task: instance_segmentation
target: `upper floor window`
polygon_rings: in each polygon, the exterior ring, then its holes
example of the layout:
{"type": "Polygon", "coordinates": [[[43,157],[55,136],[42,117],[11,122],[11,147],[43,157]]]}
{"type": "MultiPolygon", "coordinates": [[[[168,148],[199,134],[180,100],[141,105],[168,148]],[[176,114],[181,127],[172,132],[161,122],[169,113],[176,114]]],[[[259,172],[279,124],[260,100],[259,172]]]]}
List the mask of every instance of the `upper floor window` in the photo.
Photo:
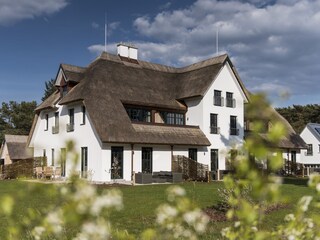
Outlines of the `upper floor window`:
{"type": "Polygon", "coordinates": [[[52,133],[55,134],[59,132],[59,112],[55,112],[54,116],[55,118],[55,124],[56,125],[52,126],[52,133]]]}
{"type": "Polygon", "coordinates": [[[49,126],[49,115],[47,114],[45,114],[45,129],[43,130],[47,131],[49,126]]]}
{"type": "Polygon", "coordinates": [[[236,102],[234,98],[233,97],[233,93],[229,92],[226,92],[226,106],[229,107],[234,108],[236,106],[236,102]]]}
{"type": "Polygon", "coordinates": [[[80,124],[85,125],[86,121],[86,110],[85,106],[82,106],[81,111],[82,109],[82,123],[80,124]]]}
{"type": "Polygon", "coordinates": [[[237,127],[237,116],[230,116],[230,135],[239,135],[239,129],[237,127]]]}
{"type": "Polygon", "coordinates": [[[151,111],[146,109],[132,108],[126,108],[127,113],[131,120],[131,121],[138,122],[151,122],[151,111]]]}
{"type": "Polygon", "coordinates": [[[309,156],[313,155],[313,145],[311,144],[307,144],[307,151],[306,155],[311,155],[309,156]]]}
{"type": "Polygon", "coordinates": [[[216,114],[210,114],[210,133],[213,134],[219,134],[219,130],[220,130],[218,127],[218,115],[216,114]]]}
{"type": "Polygon", "coordinates": [[[67,125],[67,132],[75,131],[74,130],[74,109],[72,108],[73,109],[69,109],[69,123],[67,125]]]}
{"type": "Polygon", "coordinates": [[[214,105],[217,106],[223,106],[223,101],[222,92],[218,90],[214,90],[214,105]]]}
{"type": "Polygon", "coordinates": [[[185,120],[184,119],[184,114],[180,113],[166,112],[161,112],[162,117],[165,124],[176,125],[184,125],[185,120]]]}

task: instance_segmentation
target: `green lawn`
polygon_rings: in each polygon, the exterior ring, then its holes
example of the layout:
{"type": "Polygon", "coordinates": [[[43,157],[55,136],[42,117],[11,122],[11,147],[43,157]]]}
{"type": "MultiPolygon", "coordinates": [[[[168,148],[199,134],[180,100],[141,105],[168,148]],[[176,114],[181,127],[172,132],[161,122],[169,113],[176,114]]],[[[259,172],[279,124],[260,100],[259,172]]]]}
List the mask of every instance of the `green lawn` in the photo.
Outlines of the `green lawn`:
{"type": "MultiPolygon", "coordinates": [[[[134,186],[122,186],[118,188],[123,192],[124,204],[124,209],[119,212],[114,212],[110,217],[115,228],[122,229],[126,229],[131,233],[138,235],[144,229],[148,227],[152,227],[155,217],[154,211],[161,203],[165,202],[166,198],[165,191],[170,185],[165,184],[161,185],[134,186]]],[[[56,194],[56,185],[37,183],[32,183],[23,181],[10,180],[6,181],[0,181],[0,196],[7,194],[14,196],[16,203],[14,214],[15,221],[22,221],[29,208],[37,209],[41,210],[46,209],[49,204],[59,201],[56,194]]],[[[283,209],[269,214],[265,220],[265,224],[263,224],[266,229],[270,229],[274,228],[283,221],[284,216],[291,211],[300,197],[304,195],[315,195],[315,192],[310,189],[306,186],[306,180],[300,179],[285,179],[282,190],[284,195],[287,197],[291,207],[287,209],[283,209]]],[[[214,182],[212,183],[184,183],[180,185],[186,189],[189,198],[196,203],[199,207],[203,208],[211,206],[217,202],[218,198],[217,193],[217,189],[223,186],[223,182],[214,182]]],[[[219,235],[220,229],[231,223],[226,222],[221,222],[219,223],[210,223],[207,235],[202,239],[216,239],[219,235]]],[[[0,227],[0,239],[2,239],[4,230],[7,226],[7,219],[2,217],[0,227]]],[[[99,185],[99,188],[109,188],[109,186],[99,185]]],[[[312,208],[313,212],[320,213],[320,211],[312,208]]]]}

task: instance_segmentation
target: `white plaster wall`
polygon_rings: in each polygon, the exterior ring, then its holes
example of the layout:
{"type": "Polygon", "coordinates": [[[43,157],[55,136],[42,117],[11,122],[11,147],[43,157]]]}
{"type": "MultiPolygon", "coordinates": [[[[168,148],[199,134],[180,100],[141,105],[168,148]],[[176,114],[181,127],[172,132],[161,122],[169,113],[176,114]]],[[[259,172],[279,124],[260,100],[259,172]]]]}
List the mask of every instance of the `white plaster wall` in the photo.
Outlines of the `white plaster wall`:
{"type": "MultiPolygon", "coordinates": [[[[80,158],[81,156],[81,147],[88,147],[88,170],[93,170],[93,176],[92,180],[97,181],[102,181],[105,177],[101,170],[101,156],[102,154],[101,145],[91,124],[90,118],[86,112],[86,123],[82,126],[82,117],[81,104],[75,104],[73,105],[63,106],[57,105],[59,114],[59,134],[52,134],[52,128],[55,124],[54,113],[57,111],[42,111],[39,116],[34,133],[29,146],[34,148],[34,157],[43,156],[43,151],[45,148],[48,161],[48,165],[51,165],[52,161],[51,149],[55,149],[55,166],[60,166],[61,148],[66,148],[66,142],[70,140],[74,141],[75,145],[75,151],[79,156],[77,166],[77,168],[80,172],[81,166],[80,158]],[[68,109],[74,108],[74,121],[75,123],[73,132],[66,132],[66,125],[69,121],[68,109]],[[49,114],[49,126],[47,131],[45,131],[45,126],[46,122],[45,118],[45,114],[49,114]]],[[[72,167],[72,161],[69,155],[66,164],[66,176],[72,167]]]]}
{"type": "Polygon", "coordinates": [[[302,151],[301,149],[301,158],[299,162],[305,164],[320,164],[320,158],[319,145],[320,143],[310,130],[306,127],[301,133],[300,135],[307,145],[308,144],[312,144],[313,146],[313,155],[307,155],[307,150],[303,149],[302,151]]]}
{"type": "Polygon", "coordinates": [[[152,170],[153,172],[160,171],[171,171],[171,146],[167,145],[134,145],[134,150],[133,171],[137,172],[141,172],[142,170],[142,147],[151,147],[153,156],[152,157],[153,162],[152,163],[152,170]]]}
{"type": "Polygon", "coordinates": [[[225,160],[230,149],[240,147],[243,143],[244,131],[243,127],[244,119],[244,101],[246,101],[244,94],[230,67],[227,63],[221,70],[201,101],[197,99],[186,101],[188,107],[187,120],[187,124],[194,125],[198,125],[207,137],[211,143],[211,146],[202,148],[200,152],[198,149],[198,162],[210,165],[211,158],[210,153],[211,149],[219,149],[219,169],[225,169],[225,160]],[[220,134],[210,134],[210,113],[218,114],[218,126],[220,129],[220,134]],[[230,116],[237,116],[237,127],[239,130],[239,135],[237,136],[230,135],[229,128],[230,130],[230,116]],[[224,106],[216,106],[213,104],[214,90],[218,90],[222,91],[222,96],[224,99],[224,106]],[[233,97],[236,101],[236,107],[232,108],[226,107],[225,101],[226,99],[226,92],[233,92],[233,97]]]}
{"type": "Polygon", "coordinates": [[[204,113],[203,112],[204,110],[202,98],[198,97],[200,98],[188,99],[186,99],[185,102],[188,107],[188,110],[186,114],[186,125],[190,125],[199,126],[202,130],[203,126],[203,117],[204,113]]]}

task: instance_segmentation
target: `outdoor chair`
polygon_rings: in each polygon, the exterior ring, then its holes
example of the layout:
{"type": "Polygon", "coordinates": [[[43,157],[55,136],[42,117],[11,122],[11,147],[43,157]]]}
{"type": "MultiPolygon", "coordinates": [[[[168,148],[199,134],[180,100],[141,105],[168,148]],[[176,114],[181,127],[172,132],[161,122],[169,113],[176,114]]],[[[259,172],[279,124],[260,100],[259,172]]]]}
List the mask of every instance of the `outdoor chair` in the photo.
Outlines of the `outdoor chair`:
{"type": "Polygon", "coordinates": [[[55,167],[54,173],[53,177],[56,178],[61,178],[61,167],[55,167]]]}
{"type": "Polygon", "coordinates": [[[36,178],[39,179],[37,178],[42,178],[43,176],[43,172],[42,167],[35,167],[35,169],[34,173],[36,178]]]}
{"type": "Polygon", "coordinates": [[[44,167],[44,178],[48,178],[48,176],[51,180],[52,179],[54,174],[53,169],[53,167],[44,167]]]}

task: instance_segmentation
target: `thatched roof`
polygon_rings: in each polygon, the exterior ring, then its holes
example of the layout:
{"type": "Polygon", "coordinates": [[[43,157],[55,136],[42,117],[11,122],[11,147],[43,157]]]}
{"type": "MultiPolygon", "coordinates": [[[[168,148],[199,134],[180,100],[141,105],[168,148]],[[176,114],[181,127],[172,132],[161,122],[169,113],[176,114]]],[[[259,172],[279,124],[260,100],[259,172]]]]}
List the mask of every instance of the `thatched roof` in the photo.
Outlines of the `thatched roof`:
{"type": "MultiPolygon", "coordinates": [[[[202,145],[201,146],[211,145],[203,133],[199,128],[191,128],[187,126],[165,126],[155,125],[133,124],[127,114],[123,105],[126,104],[146,106],[173,111],[186,112],[187,108],[182,99],[198,96],[203,96],[227,61],[233,67],[227,55],[223,55],[213,58],[182,68],[176,68],[138,60],[133,62],[119,56],[106,53],[102,53],[102,55],[85,68],[78,68],[74,66],[62,64],[61,67],[68,79],[79,83],[64,97],[60,100],[59,104],[66,104],[78,101],[83,101],[95,129],[102,142],[150,143],[161,144],[202,145]]],[[[59,93],[57,92],[35,109],[39,113],[42,109],[52,108],[59,100],[59,93]]],[[[239,79],[240,86],[243,86],[241,80],[239,79]]]]}
{"type": "Polygon", "coordinates": [[[31,159],[33,156],[32,151],[30,151],[27,147],[27,142],[28,136],[20,135],[5,135],[5,143],[7,146],[8,152],[11,160],[16,160],[31,159]]]}
{"type": "Polygon", "coordinates": [[[61,64],[60,66],[64,73],[66,78],[66,81],[79,82],[80,82],[81,78],[82,78],[82,74],[86,69],[87,68],[72,65],[68,64],[61,64]]]}
{"type": "MultiPolygon", "coordinates": [[[[288,121],[273,108],[269,105],[265,104],[260,105],[258,110],[252,114],[252,108],[250,111],[250,101],[245,107],[245,119],[252,121],[256,121],[260,116],[262,118],[259,120],[266,119],[271,123],[271,126],[275,124],[276,122],[280,122],[284,127],[286,131],[287,135],[282,137],[282,139],[278,142],[276,146],[273,143],[268,143],[267,134],[260,133],[261,138],[265,140],[267,144],[270,144],[271,147],[275,147],[285,149],[306,149],[306,144],[302,138],[298,135],[288,121]]],[[[250,131],[245,133],[246,136],[250,135],[250,131]]],[[[250,98],[251,93],[248,92],[250,98]]]]}

